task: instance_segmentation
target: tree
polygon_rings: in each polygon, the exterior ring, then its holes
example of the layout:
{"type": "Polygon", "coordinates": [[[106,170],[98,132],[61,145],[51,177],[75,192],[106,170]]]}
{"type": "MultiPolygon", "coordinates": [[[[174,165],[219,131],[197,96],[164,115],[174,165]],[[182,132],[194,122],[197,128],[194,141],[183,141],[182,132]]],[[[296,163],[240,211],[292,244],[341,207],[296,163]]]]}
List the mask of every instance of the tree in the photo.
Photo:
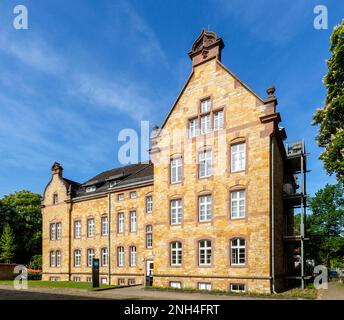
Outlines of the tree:
{"type": "Polygon", "coordinates": [[[313,125],[320,125],[319,133],[316,138],[319,146],[326,149],[321,153],[320,158],[323,162],[326,170],[329,174],[335,173],[339,181],[344,182],[344,19],[341,24],[336,27],[333,32],[330,39],[331,44],[330,49],[332,56],[327,62],[328,72],[324,79],[324,83],[327,89],[327,95],[324,108],[318,109],[313,116],[313,125]]]}
{"type": "Polygon", "coordinates": [[[0,252],[1,250],[0,256],[0,260],[5,262],[9,262],[13,259],[14,255],[15,247],[15,242],[14,244],[15,239],[12,230],[9,225],[10,224],[5,224],[2,235],[0,239],[0,252]]]}
{"type": "MultiPolygon", "coordinates": [[[[0,200],[0,215],[11,227],[16,239],[16,251],[14,260],[19,263],[28,263],[33,255],[41,254],[41,233],[42,221],[40,204],[41,206],[41,195],[27,191],[19,191],[14,194],[8,195],[0,200]]],[[[0,220],[0,234],[2,231],[2,226],[0,220]]]]}
{"type": "Polygon", "coordinates": [[[29,264],[28,265],[29,268],[32,269],[42,269],[42,255],[34,255],[31,259],[29,264]]]}
{"type": "Polygon", "coordinates": [[[310,206],[312,210],[312,214],[307,216],[306,223],[306,230],[310,240],[310,246],[309,250],[312,254],[315,260],[316,264],[320,263],[330,267],[336,261],[343,261],[344,253],[344,197],[343,195],[344,189],[342,184],[339,183],[335,185],[327,185],[316,193],[314,197],[310,199],[310,206]]]}

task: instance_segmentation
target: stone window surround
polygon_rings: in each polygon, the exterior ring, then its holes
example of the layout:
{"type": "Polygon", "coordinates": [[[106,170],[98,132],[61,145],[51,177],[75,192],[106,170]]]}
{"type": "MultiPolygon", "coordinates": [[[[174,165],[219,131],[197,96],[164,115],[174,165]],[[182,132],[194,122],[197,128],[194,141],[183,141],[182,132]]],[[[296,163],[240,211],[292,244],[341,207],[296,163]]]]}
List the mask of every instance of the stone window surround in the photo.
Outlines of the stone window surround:
{"type": "Polygon", "coordinates": [[[196,266],[200,268],[210,268],[214,267],[214,247],[215,239],[212,237],[206,236],[202,236],[204,237],[199,237],[196,239],[195,240],[195,248],[197,252],[196,257],[196,266]],[[202,241],[210,241],[211,243],[211,261],[209,265],[201,265],[200,262],[200,242],[202,241]]]}
{"type": "Polygon", "coordinates": [[[173,268],[182,268],[184,263],[184,258],[185,240],[180,238],[172,238],[168,243],[169,261],[169,266],[173,268]],[[172,249],[171,247],[172,243],[176,243],[174,242],[179,242],[181,245],[182,259],[181,264],[175,265],[172,264],[172,249]]]}
{"type": "Polygon", "coordinates": [[[169,177],[168,177],[170,186],[171,185],[174,185],[183,184],[184,180],[184,166],[183,157],[181,153],[176,153],[172,155],[171,154],[168,168],[168,173],[169,177]],[[181,179],[180,181],[172,182],[172,177],[171,172],[172,168],[171,163],[173,159],[181,159],[181,179]]]}
{"type": "Polygon", "coordinates": [[[245,235],[241,234],[237,234],[230,237],[227,242],[228,248],[227,250],[228,254],[228,260],[227,258],[228,263],[228,267],[233,268],[246,268],[248,267],[249,249],[249,244],[248,237],[245,235]],[[232,264],[232,240],[239,239],[237,238],[246,240],[245,241],[245,264],[241,264],[237,265],[236,264],[232,264]]]}
{"type": "Polygon", "coordinates": [[[78,247],[76,247],[75,249],[74,247],[73,254],[73,267],[76,268],[80,268],[82,264],[82,249],[78,247]],[[78,266],[76,266],[75,261],[76,261],[75,256],[76,251],[80,251],[80,265],[78,266]]]}
{"type": "Polygon", "coordinates": [[[247,174],[248,170],[248,166],[249,148],[249,144],[248,137],[237,137],[233,139],[227,144],[229,145],[228,150],[228,161],[227,159],[228,176],[234,174],[243,173],[247,174]],[[238,144],[243,144],[241,143],[245,143],[245,168],[244,170],[232,171],[231,147],[238,144]]]}

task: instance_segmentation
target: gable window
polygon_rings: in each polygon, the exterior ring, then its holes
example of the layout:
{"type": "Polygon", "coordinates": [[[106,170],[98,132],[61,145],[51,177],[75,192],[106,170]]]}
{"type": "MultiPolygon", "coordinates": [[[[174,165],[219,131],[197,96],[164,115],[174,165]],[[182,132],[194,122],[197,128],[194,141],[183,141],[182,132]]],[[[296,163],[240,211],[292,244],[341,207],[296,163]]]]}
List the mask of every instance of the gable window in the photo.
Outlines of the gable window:
{"type": "Polygon", "coordinates": [[[190,138],[195,137],[196,137],[198,132],[197,133],[198,129],[198,120],[196,117],[195,119],[189,120],[189,136],[190,138]]]}
{"type": "Polygon", "coordinates": [[[94,218],[89,218],[87,221],[87,233],[88,237],[94,237],[94,235],[95,223],[94,218]]]}
{"type": "Polygon", "coordinates": [[[75,221],[74,222],[74,238],[79,239],[77,238],[81,238],[81,221],[79,220],[75,221]]]}
{"type": "Polygon", "coordinates": [[[56,265],[56,258],[55,251],[50,251],[50,267],[55,267],[56,265]]]}
{"type": "Polygon", "coordinates": [[[74,267],[80,267],[81,263],[81,250],[77,249],[78,250],[74,250],[74,267]]]}
{"type": "Polygon", "coordinates": [[[170,163],[171,173],[170,171],[171,177],[171,183],[177,183],[182,181],[182,159],[183,158],[179,157],[171,160],[170,163]]]}
{"type": "Polygon", "coordinates": [[[118,201],[123,201],[124,199],[124,193],[122,193],[118,194],[117,198],[118,196],[118,201]]]}
{"type": "Polygon", "coordinates": [[[55,240],[56,238],[56,225],[55,223],[51,223],[50,226],[50,240],[55,240]]]}
{"type": "Polygon", "coordinates": [[[137,256],[137,251],[136,246],[131,246],[130,249],[130,266],[136,266],[137,256]]]}
{"type": "Polygon", "coordinates": [[[90,186],[86,188],[86,193],[87,193],[91,192],[96,191],[96,186],[94,185],[92,186],[90,186]]]}
{"type": "Polygon", "coordinates": [[[87,265],[88,267],[92,267],[93,260],[95,255],[94,249],[88,249],[87,252],[87,265]]]}
{"type": "Polygon", "coordinates": [[[202,266],[206,266],[211,265],[212,249],[211,245],[211,241],[207,240],[203,240],[199,241],[199,265],[202,266]]]}
{"type": "Polygon", "coordinates": [[[231,217],[232,219],[241,218],[245,217],[245,191],[243,190],[239,190],[241,191],[235,191],[231,192],[231,217]]]}
{"type": "Polygon", "coordinates": [[[210,221],[212,218],[212,196],[210,195],[206,195],[204,196],[200,196],[199,199],[199,220],[200,222],[205,221],[210,221]]]}
{"type": "Polygon", "coordinates": [[[181,224],[182,220],[182,200],[180,199],[174,199],[176,200],[171,200],[170,205],[170,220],[172,225],[174,225],[181,224]]]}
{"type": "Polygon", "coordinates": [[[206,114],[208,115],[201,116],[201,134],[205,134],[209,133],[211,129],[210,120],[211,117],[210,114],[206,114]]]}
{"type": "Polygon", "coordinates": [[[131,211],[130,214],[130,232],[136,232],[137,230],[137,216],[136,211],[131,211]]]}
{"type": "Polygon", "coordinates": [[[120,267],[124,266],[124,246],[123,248],[122,246],[117,248],[117,263],[118,267],[120,267]]]}
{"type": "Polygon", "coordinates": [[[58,250],[56,252],[56,265],[57,267],[61,267],[61,252],[62,251],[58,250]]]}
{"type": "Polygon", "coordinates": [[[208,99],[201,101],[200,110],[201,113],[205,113],[210,111],[211,109],[211,100],[209,97],[208,99]]]}
{"type": "Polygon", "coordinates": [[[236,239],[231,240],[231,264],[234,265],[245,265],[246,261],[246,243],[245,239],[240,238],[236,238],[236,239]]]}
{"type": "Polygon", "coordinates": [[[130,199],[134,199],[137,198],[137,192],[136,191],[132,191],[131,193],[130,191],[130,199]]]}
{"type": "Polygon", "coordinates": [[[213,126],[214,130],[218,130],[223,129],[224,125],[224,121],[223,112],[222,110],[220,111],[214,112],[214,124],[213,126]]]}
{"type": "Polygon", "coordinates": [[[151,225],[147,225],[146,228],[146,248],[152,248],[153,240],[153,226],[151,225]]]}
{"type": "Polygon", "coordinates": [[[57,205],[58,203],[58,195],[59,194],[55,193],[53,195],[53,205],[57,205]]]}
{"type": "Polygon", "coordinates": [[[122,212],[120,213],[118,213],[118,233],[124,233],[124,213],[122,212]]]}
{"type": "Polygon", "coordinates": [[[170,245],[171,265],[174,266],[178,266],[182,264],[182,243],[177,241],[176,242],[172,242],[170,245]]]}
{"type": "Polygon", "coordinates": [[[246,156],[246,143],[238,143],[240,144],[235,144],[231,146],[231,171],[234,172],[241,171],[245,170],[246,156]]]}
{"type": "Polygon", "coordinates": [[[212,175],[212,151],[210,150],[207,150],[203,151],[198,154],[199,166],[199,178],[203,178],[208,177],[212,175]]]}
{"type": "Polygon", "coordinates": [[[62,226],[61,222],[57,223],[56,224],[56,238],[57,240],[61,240],[62,234],[62,226]]]}
{"type": "Polygon", "coordinates": [[[109,227],[108,222],[108,218],[107,216],[103,216],[101,219],[101,230],[102,236],[104,236],[108,235],[109,227]]]}
{"type": "Polygon", "coordinates": [[[151,196],[147,196],[146,199],[146,213],[152,213],[153,209],[153,197],[151,196]]]}
{"type": "Polygon", "coordinates": [[[102,248],[101,251],[101,262],[102,266],[108,266],[108,248],[102,248]]]}

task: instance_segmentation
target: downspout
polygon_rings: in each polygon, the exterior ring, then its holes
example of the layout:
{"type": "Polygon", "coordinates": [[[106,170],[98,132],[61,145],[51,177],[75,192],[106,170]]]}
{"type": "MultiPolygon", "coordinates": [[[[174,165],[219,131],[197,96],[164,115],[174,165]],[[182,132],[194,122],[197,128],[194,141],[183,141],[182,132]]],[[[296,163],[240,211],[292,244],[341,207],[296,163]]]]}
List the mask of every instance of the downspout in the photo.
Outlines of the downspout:
{"type": "Polygon", "coordinates": [[[275,137],[273,135],[271,138],[271,239],[271,264],[272,286],[272,291],[275,295],[276,292],[275,287],[275,216],[274,195],[274,145],[274,141],[275,137]]]}
{"type": "Polygon", "coordinates": [[[108,284],[111,285],[111,191],[108,195],[108,233],[108,284]]]}

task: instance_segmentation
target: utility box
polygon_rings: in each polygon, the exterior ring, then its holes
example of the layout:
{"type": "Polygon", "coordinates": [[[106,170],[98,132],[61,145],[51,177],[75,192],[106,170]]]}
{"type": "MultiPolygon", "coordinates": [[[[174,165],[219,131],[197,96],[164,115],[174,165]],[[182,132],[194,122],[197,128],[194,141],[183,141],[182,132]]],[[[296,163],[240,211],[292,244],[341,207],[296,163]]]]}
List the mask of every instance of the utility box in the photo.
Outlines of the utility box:
{"type": "Polygon", "coordinates": [[[98,288],[99,286],[99,259],[93,259],[92,264],[92,284],[93,288],[98,288]]]}

